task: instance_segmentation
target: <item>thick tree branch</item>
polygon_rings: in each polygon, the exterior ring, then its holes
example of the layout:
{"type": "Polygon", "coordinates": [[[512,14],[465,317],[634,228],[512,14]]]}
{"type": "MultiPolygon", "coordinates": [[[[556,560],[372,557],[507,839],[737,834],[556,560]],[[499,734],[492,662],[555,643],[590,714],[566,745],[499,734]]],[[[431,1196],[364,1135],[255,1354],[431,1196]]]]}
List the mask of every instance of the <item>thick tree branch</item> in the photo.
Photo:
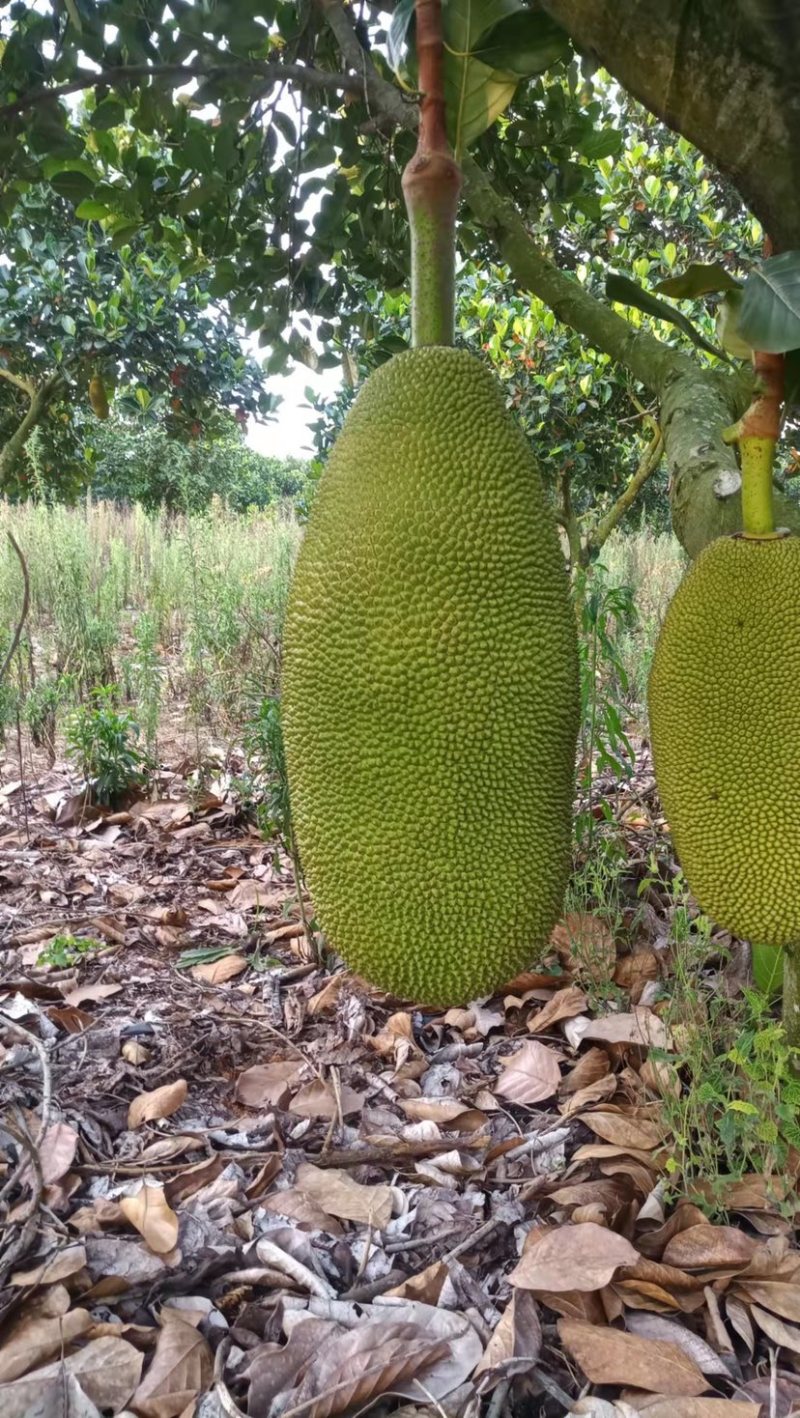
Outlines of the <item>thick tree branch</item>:
{"type": "Polygon", "coordinates": [[[356,76],[320,70],[297,64],[278,62],[239,61],[210,66],[199,61],[190,63],[118,66],[92,72],[83,72],[74,79],[57,86],[28,90],[12,101],[0,107],[0,118],[11,118],[42,104],[103,84],[107,86],[138,82],[149,79],[168,78],[185,81],[195,78],[202,81],[251,78],[271,85],[290,82],[303,89],[358,94],[363,91],[363,84],[356,76]]]}
{"type": "MultiPolygon", "coordinates": [[[[703,367],[697,359],[632,326],[542,254],[513,204],[497,193],[480,167],[468,157],[463,160],[464,195],[475,216],[494,238],[517,283],[543,300],[560,319],[626,368],[660,401],[660,420],[671,477],[673,525],[677,536],[692,557],[713,537],[741,528],[740,476],[734,453],[722,440],[722,430],[736,420],[749,402],[740,376],[703,367]]],[[[341,0],[317,0],[347,64],[361,75],[372,117],[413,129],[419,115],[379,73],[360,44],[341,0]]],[[[800,528],[800,508],[789,499],[777,497],[775,510],[780,524],[800,528]]],[[[546,7],[556,14],[555,0],[546,7]]]]}
{"type": "Polygon", "coordinates": [[[684,0],[540,0],[541,7],[563,26],[581,51],[591,53],[649,110],[694,143],[719,170],[728,175],[780,249],[795,247],[800,226],[800,101],[798,97],[797,56],[800,49],[800,9],[794,0],[727,0],[727,6],[684,0]]]}
{"type": "Polygon", "coordinates": [[[46,379],[43,384],[34,390],[29,407],[17,428],[0,451],[0,493],[5,490],[16,462],[33,430],[41,420],[49,406],[66,389],[66,382],[61,374],[55,374],[46,379]]]}
{"type": "Polygon", "coordinates": [[[25,393],[29,399],[33,399],[36,392],[36,387],[33,381],[27,377],[18,375],[0,365],[0,377],[6,380],[25,393]]]}

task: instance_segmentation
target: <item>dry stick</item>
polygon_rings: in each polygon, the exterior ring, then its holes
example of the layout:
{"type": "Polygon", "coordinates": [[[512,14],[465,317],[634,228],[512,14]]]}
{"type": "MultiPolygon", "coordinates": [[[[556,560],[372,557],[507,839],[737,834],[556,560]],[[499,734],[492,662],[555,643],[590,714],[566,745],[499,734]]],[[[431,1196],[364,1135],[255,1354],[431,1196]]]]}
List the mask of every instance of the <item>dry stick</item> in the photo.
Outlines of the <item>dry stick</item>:
{"type": "Polygon", "coordinates": [[[11,643],[0,669],[0,683],[3,680],[17,649],[28,613],[30,602],[30,585],[28,569],[23,553],[12,532],[7,529],[7,537],[20,563],[23,579],[23,601],[19,618],[11,643]]]}
{"type": "MultiPolygon", "coordinates": [[[[318,1166],[345,1168],[368,1164],[375,1164],[395,1167],[401,1162],[427,1158],[452,1149],[452,1139],[442,1139],[427,1141],[400,1141],[387,1144],[374,1144],[345,1149],[333,1149],[324,1154],[306,1154],[307,1158],[318,1166]]],[[[461,1141],[458,1146],[463,1150],[470,1150],[486,1146],[489,1140],[483,1136],[478,1139],[461,1141]]]]}

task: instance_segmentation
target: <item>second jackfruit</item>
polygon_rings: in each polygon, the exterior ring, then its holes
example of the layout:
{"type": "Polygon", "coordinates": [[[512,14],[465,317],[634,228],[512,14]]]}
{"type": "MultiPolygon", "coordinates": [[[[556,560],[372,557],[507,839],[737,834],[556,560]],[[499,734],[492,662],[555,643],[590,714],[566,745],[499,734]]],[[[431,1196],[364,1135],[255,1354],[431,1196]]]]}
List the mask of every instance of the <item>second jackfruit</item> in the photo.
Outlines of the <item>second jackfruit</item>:
{"type": "Polygon", "coordinates": [[[690,568],[668,609],[654,657],[649,686],[650,730],[657,783],[682,869],[701,907],[716,923],[747,939],[781,947],[800,940],[800,568],[800,538],[769,539],[719,538],[704,549],[690,568]]]}

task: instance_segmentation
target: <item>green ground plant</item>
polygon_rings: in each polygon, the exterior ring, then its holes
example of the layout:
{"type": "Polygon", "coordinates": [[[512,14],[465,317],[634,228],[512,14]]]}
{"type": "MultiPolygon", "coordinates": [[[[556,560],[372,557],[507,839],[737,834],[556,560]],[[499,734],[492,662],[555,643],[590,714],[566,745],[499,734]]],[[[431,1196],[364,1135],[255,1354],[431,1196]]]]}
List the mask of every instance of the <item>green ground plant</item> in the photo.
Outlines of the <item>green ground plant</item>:
{"type": "Polygon", "coordinates": [[[68,756],[90,785],[99,803],[105,806],[115,806],[126,793],[145,786],[149,763],[138,745],[140,729],[132,714],[119,706],[117,686],[109,685],[95,690],[92,705],[81,705],[69,715],[66,726],[66,743],[68,756]]]}
{"type": "Polygon", "coordinates": [[[765,1179],[776,1202],[792,1194],[791,1159],[800,1149],[800,1083],[797,1072],[800,1051],[791,1048],[768,995],[757,989],[746,988],[733,998],[725,986],[726,949],[711,939],[711,922],[691,909],[684,878],[678,873],[673,882],[674,905],[671,925],[672,973],[665,983],[666,1003],[664,1017],[673,1034],[677,1053],[650,1052],[662,1079],[661,1098],[669,1152],[666,1165],[671,1192],[688,1195],[715,1216],[725,1212],[731,1183],[749,1174],[765,1179]]]}
{"type": "Polygon", "coordinates": [[[58,969],[66,969],[80,964],[86,956],[109,949],[105,943],[89,937],[77,937],[69,933],[57,935],[37,957],[37,966],[51,966],[58,969]]]}

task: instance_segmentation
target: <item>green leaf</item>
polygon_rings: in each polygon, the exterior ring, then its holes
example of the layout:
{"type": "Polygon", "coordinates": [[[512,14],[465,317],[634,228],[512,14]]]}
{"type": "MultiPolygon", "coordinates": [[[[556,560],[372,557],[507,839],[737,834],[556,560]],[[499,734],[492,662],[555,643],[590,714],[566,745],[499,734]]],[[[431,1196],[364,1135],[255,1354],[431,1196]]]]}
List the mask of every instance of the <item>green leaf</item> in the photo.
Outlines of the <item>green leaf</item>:
{"type": "Polygon", "coordinates": [[[692,299],[711,293],[735,290],[740,289],[740,284],[720,262],[709,264],[691,263],[684,272],[661,281],[653,288],[657,291],[676,299],[692,299]]]}
{"type": "Polygon", "coordinates": [[[399,0],[393,13],[387,37],[387,56],[392,70],[401,82],[406,82],[408,78],[408,71],[405,61],[406,48],[408,43],[409,29],[414,16],[415,0],[399,0]]]}
{"type": "Polygon", "coordinates": [[[759,268],[751,273],[745,284],[739,322],[739,331],[753,349],[773,353],[783,353],[800,347],[800,250],[793,250],[765,260],[759,268]]]}
{"type": "Polygon", "coordinates": [[[582,137],[578,145],[578,150],[588,161],[599,161],[604,158],[618,155],[623,145],[623,135],[619,130],[607,128],[588,132],[586,136],[582,137]]]}
{"type": "Polygon", "coordinates": [[[725,294],[717,310],[715,325],[717,337],[724,350],[735,358],[742,359],[751,359],[752,349],[748,342],[742,338],[740,331],[741,311],[743,293],[741,289],[736,289],[725,294]]]}
{"type": "Polygon", "coordinates": [[[674,325],[685,333],[695,345],[719,357],[724,357],[721,350],[706,340],[686,316],[624,276],[614,273],[609,273],[606,279],[606,294],[610,300],[637,308],[654,317],[674,325]]]}
{"type": "Polygon", "coordinates": [[[81,201],[74,214],[81,220],[101,220],[108,217],[110,214],[109,208],[102,203],[91,199],[81,201]]]}
{"type": "Polygon", "coordinates": [[[784,956],[784,949],[756,944],[751,944],[752,967],[754,981],[759,991],[772,999],[780,995],[782,989],[784,956]]]}
{"type": "Polygon", "coordinates": [[[489,68],[527,77],[543,72],[568,54],[570,46],[567,34],[549,16],[524,8],[502,18],[481,36],[475,50],[475,57],[489,68]]]}
{"type": "Polygon", "coordinates": [[[97,105],[90,117],[91,126],[100,130],[107,130],[117,126],[124,122],[125,116],[125,110],[124,105],[115,99],[107,98],[97,105]]]}

